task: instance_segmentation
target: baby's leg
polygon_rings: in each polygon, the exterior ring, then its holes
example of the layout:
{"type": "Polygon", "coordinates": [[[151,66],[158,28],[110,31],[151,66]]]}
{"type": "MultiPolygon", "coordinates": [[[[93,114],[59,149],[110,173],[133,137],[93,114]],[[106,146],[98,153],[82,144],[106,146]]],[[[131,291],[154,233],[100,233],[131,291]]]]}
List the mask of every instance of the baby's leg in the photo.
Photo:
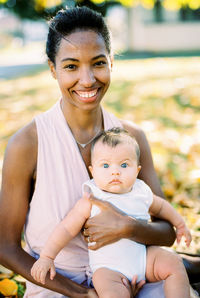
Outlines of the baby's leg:
{"type": "Polygon", "coordinates": [[[154,282],[162,280],[165,280],[164,287],[165,294],[166,298],[189,298],[190,296],[189,281],[184,267],[180,257],[176,254],[155,246],[151,246],[147,248],[147,260],[146,273],[146,277],[149,282],[154,282]]]}
{"type": "Polygon", "coordinates": [[[100,298],[130,298],[130,294],[128,290],[124,284],[122,283],[122,279],[127,277],[122,274],[106,268],[99,268],[94,272],[92,280],[93,282],[94,287],[99,297],[100,298]]]}

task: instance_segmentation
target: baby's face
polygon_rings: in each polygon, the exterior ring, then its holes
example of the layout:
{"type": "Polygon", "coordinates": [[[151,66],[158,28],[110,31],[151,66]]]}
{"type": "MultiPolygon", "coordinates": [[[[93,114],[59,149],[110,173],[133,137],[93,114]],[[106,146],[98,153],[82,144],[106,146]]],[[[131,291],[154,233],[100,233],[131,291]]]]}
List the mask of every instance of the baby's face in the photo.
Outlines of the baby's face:
{"type": "Polygon", "coordinates": [[[96,185],[101,189],[108,192],[115,193],[125,193],[130,191],[136,179],[139,172],[140,168],[137,163],[137,159],[135,149],[133,144],[129,144],[125,143],[120,144],[115,147],[111,147],[101,142],[97,142],[93,150],[92,157],[92,165],[90,169],[96,185]]]}

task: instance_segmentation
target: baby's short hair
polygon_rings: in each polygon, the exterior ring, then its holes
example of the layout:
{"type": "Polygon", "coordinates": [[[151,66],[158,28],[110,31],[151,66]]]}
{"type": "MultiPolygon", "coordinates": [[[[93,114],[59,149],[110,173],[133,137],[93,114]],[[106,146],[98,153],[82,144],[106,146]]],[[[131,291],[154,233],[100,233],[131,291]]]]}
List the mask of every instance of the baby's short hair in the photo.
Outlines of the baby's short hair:
{"type": "Polygon", "coordinates": [[[140,155],[140,151],[139,146],[135,138],[130,135],[128,131],[120,127],[114,127],[110,129],[109,130],[103,131],[93,140],[91,147],[91,153],[93,152],[95,145],[99,141],[111,147],[115,147],[119,144],[125,143],[129,144],[133,144],[133,145],[135,149],[137,160],[138,165],[139,163],[140,155]]]}

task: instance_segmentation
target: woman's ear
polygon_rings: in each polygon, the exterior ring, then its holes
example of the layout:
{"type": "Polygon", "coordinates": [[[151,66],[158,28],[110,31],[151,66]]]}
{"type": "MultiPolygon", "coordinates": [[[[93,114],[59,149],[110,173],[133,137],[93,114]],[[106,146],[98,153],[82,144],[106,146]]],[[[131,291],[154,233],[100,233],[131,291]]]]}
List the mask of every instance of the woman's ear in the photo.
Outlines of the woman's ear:
{"type": "Polygon", "coordinates": [[[50,68],[51,73],[54,79],[57,79],[56,75],[55,66],[53,62],[49,59],[48,60],[48,64],[50,68]]]}
{"type": "Polygon", "coordinates": [[[110,61],[111,65],[110,63],[111,67],[111,72],[113,68],[114,59],[114,55],[112,53],[110,57],[110,61]]]}

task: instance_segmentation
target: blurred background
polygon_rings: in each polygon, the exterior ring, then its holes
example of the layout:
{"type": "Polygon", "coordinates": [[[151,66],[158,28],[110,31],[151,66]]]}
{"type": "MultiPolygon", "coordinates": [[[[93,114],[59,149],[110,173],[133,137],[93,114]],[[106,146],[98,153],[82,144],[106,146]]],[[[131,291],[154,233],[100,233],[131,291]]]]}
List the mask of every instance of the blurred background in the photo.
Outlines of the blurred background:
{"type": "MultiPolygon", "coordinates": [[[[200,0],[122,0],[118,1],[86,0],[81,1],[67,0],[0,0],[0,173],[2,168],[3,155],[9,138],[17,130],[33,119],[35,115],[46,110],[56,102],[60,96],[56,82],[51,76],[47,66],[45,51],[45,42],[48,29],[47,21],[58,9],[80,5],[86,5],[100,12],[104,15],[112,33],[115,57],[114,68],[112,74],[112,83],[103,103],[104,107],[119,117],[133,121],[143,128],[151,145],[156,170],[166,197],[184,217],[193,235],[193,241],[188,249],[183,242],[178,246],[174,244],[173,249],[190,253],[200,253],[200,121],[200,0]]],[[[0,266],[0,297],[15,295],[23,297],[25,279],[0,266]]]]}

